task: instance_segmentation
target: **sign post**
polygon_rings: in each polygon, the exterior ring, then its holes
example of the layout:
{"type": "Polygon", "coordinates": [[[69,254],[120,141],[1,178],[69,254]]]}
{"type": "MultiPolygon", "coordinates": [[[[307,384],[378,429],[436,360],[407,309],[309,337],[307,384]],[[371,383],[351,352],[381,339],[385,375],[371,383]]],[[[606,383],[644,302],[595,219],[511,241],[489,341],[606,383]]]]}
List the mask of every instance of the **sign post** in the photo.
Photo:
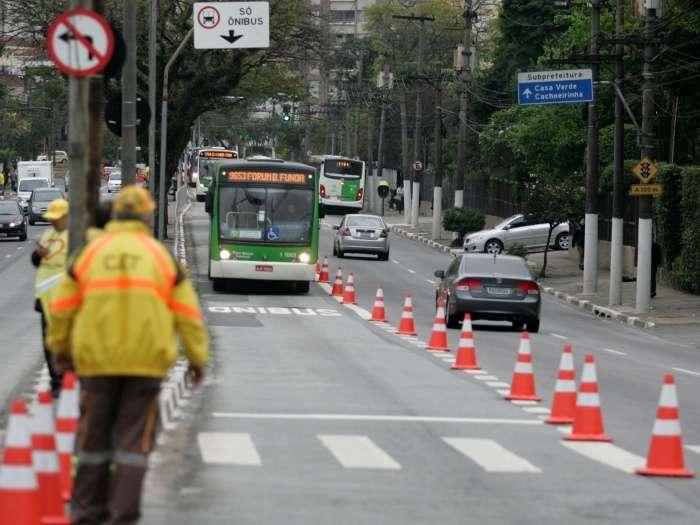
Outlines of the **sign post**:
{"type": "Polygon", "coordinates": [[[199,49],[268,48],[270,27],[269,18],[269,1],[252,1],[250,2],[199,2],[194,4],[193,19],[194,35],[194,48],[199,49]]]}
{"type": "Polygon", "coordinates": [[[593,102],[593,74],[591,69],[577,69],[571,70],[528,72],[518,73],[518,81],[517,92],[519,105],[542,105],[593,102]]]}

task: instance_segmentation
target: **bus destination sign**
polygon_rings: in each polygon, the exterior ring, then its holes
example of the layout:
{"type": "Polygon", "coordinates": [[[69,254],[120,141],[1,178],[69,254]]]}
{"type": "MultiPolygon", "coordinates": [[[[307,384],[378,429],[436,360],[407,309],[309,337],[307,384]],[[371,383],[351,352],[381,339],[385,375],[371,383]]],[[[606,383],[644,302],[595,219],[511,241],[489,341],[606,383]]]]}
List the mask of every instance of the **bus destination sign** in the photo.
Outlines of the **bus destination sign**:
{"type": "Polygon", "coordinates": [[[203,150],[199,154],[200,157],[205,158],[234,159],[238,158],[236,151],[218,150],[203,150]]]}
{"type": "Polygon", "coordinates": [[[309,185],[313,183],[313,174],[308,173],[290,172],[245,171],[241,171],[231,170],[226,173],[226,178],[227,182],[243,183],[246,182],[250,183],[267,184],[296,185],[309,185]]]}

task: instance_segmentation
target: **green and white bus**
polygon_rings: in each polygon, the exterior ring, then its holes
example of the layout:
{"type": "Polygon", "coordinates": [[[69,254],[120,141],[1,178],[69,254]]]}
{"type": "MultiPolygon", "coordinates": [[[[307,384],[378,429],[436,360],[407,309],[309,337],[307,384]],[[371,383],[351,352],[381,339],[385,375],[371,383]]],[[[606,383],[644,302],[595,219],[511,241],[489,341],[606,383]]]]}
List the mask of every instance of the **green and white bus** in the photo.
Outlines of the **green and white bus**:
{"type": "Polygon", "coordinates": [[[317,170],[319,174],[319,189],[320,201],[322,209],[338,208],[344,211],[359,211],[363,208],[364,200],[366,175],[365,170],[365,162],[339,156],[327,155],[311,156],[310,162],[317,170]]]}
{"type": "Polygon", "coordinates": [[[239,158],[237,152],[218,147],[196,149],[192,152],[189,164],[188,177],[191,187],[195,188],[196,197],[198,201],[204,201],[218,164],[223,161],[239,158]]]}
{"type": "Polygon", "coordinates": [[[206,210],[210,217],[210,237],[209,276],[216,291],[222,290],[228,281],[241,280],[292,281],[298,293],[307,293],[314,276],[316,263],[318,259],[319,228],[318,178],[313,166],[273,159],[250,159],[222,162],[207,195],[206,210]]]}

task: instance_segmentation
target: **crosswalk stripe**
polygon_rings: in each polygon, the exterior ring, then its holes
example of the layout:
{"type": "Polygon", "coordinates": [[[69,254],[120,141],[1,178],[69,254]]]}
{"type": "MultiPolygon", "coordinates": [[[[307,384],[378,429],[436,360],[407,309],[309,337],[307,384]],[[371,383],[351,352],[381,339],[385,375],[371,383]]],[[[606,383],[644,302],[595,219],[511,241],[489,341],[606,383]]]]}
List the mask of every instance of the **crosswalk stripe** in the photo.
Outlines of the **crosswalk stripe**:
{"type": "Polygon", "coordinates": [[[207,432],[203,432],[198,434],[197,438],[201,456],[204,463],[211,464],[241,465],[248,466],[260,466],[262,462],[257,450],[252,441],[250,434],[246,433],[207,432]]]}
{"type": "Polygon", "coordinates": [[[402,466],[366,436],[356,435],[346,435],[318,434],[318,438],[344,468],[360,468],[371,469],[400,470],[402,466]]]}
{"type": "Polygon", "coordinates": [[[482,438],[442,437],[442,439],[449,445],[472,460],[480,466],[487,472],[516,472],[539,473],[542,471],[523,458],[515,454],[502,446],[494,440],[482,438]]]}
{"type": "Polygon", "coordinates": [[[646,459],[610,443],[598,442],[561,441],[560,443],[567,448],[573,450],[586,457],[627,473],[632,473],[637,468],[644,466],[646,459]]]}
{"type": "Polygon", "coordinates": [[[687,449],[695,453],[700,454],[700,445],[686,445],[686,449],[687,449]]]}

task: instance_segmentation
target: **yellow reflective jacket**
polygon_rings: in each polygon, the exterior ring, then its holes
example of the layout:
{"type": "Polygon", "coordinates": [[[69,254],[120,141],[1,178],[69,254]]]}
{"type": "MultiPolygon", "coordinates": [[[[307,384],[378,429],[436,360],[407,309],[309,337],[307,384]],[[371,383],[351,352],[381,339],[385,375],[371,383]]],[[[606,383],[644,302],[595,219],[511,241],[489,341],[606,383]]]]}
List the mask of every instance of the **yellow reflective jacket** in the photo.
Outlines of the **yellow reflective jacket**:
{"type": "Polygon", "coordinates": [[[35,297],[41,300],[44,313],[48,313],[51,298],[57,287],[66,268],[66,264],[68,251],[68,230],[58,231],[51,227],[45,230],[40,239],[39,244],[49,251],[41,260],[37,269],[35,280],[35,297]]]}
{"type": "Polygon", "coordinates": [[[146,225],[138,221],[112,221],[105,227],[105,233],[89,243],[70,266],[53,297],[51,308],[52,321],[47,338],[48,349],[57,354],[71,352],[78,376],[128,375],[163,378],[177,357],[176,333],[180,335],[188,359],[192,364],[203,365],[208,361],[208,338],[196,295],[189,279],[164,246],[152,238],[146,225]]]}

